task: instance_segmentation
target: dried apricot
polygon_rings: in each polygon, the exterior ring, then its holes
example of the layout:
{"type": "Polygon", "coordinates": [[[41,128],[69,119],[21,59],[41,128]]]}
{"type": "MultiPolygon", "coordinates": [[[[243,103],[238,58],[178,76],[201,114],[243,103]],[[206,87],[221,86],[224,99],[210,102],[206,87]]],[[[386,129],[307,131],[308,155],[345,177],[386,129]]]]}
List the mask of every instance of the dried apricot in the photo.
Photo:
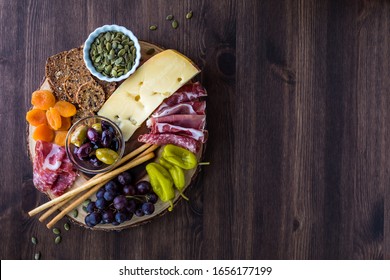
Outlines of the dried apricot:
{"type": "Polygon", "coordinates": [[[61,117],[62,123],[61,127],[57,130],[61,131],[65,131],[69,130],[69,129],[71,125],[71,118],[69,117],[61,117]]]}
{"type": "Polygon", "coordinates": [[[33,126],[37,126],[42,124],[46,124],[46,116],[45,111],[38,109],[32,109],[26,113],[26,119],[29,124],[33,126]]]}
{"type": "Polygon", "coordinates": [[[56,131],[55,134],[54,143],[60,146],[65,146],[65,142],[67,134],[67,131],[56,131]]]}
{"type": "Polygon", "coordinates": [[[62,100],[55,103],[54,108],[59,112],[62,117],[70,117],[75,115],[76,113],[76,108],[73,104],[62,100]]]}
{"type": "Polygon", "coordinates": [[[32,94],[31,104],[35,106],[33,107],[43,110],[47,110],[55,105],[55,97],[51,91],[47,90],[36,90],[38,91],[34,91],[32,94]]]}
{"type": "Polygon", "coordinates": [[[57,130],[61,127],[62,123],[62,121],[60,113],[55,108],[51,107],[46,112],[46,116],[48,123],[52,129],[57,130]]]}
{"type": "Polygon", "coordinates": [[[54,136],[54,131],[46,124],[42,124],[38,126],[37,126],[34,131],[33,134],[33,139],[36,141],[40,140],[50,142],[53,140],[54,136]]]}

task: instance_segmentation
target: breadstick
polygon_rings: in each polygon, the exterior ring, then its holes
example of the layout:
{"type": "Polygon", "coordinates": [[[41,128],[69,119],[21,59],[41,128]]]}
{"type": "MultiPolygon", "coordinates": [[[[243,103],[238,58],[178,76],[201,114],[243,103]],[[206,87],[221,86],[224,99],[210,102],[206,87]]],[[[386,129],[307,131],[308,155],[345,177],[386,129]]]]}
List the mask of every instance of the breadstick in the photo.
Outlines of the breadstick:
{"type": "Polygon", "coordinates": [[[127,170],[143,163],[149,160],[154,157],[154,153],[150,153],[142,157],[139,157],[122,166],[107,173],[97,178],[93,178],[88,181],[82,185],[78,188],[68,192],[34,209],[29,212],[29,216],[33,216],[50,207],[78,194],[84,191],[89,189],[94,186],[114,177],[127,170]]]}

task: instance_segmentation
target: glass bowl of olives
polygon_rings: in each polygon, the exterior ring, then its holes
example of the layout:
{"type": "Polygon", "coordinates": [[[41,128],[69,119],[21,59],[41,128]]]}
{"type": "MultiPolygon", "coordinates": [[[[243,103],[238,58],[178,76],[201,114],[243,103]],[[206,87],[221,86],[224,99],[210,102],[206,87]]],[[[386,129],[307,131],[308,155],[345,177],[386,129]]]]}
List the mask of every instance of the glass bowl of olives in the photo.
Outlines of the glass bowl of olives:
{"type": "Polygon", "coordinates": [[[69,158],[76,168],[85,173],[94,174],[105,172],[113,168],[123,155],[125,147],[124,139],[121,131],[117,125],[107,118],[99,116],[90,116],[78,120],[69,130],[66,138],[65,145],[66,151],[69,158]]]}

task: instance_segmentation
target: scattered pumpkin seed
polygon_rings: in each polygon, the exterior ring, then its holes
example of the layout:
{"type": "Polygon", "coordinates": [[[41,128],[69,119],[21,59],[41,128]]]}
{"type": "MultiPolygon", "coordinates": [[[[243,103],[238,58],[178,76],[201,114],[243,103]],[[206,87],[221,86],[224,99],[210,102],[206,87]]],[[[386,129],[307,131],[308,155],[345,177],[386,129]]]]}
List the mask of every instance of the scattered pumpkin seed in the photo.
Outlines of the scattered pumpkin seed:
{"type": "Polygon", "coordinates": [[[173,20],[172,23],[172,27],[175,29],[179,28],[178,27],[178,21],[177,20],[173,20]]]}
{"type": "Polygon", "coordinates": [[[191,11],[186,14],[186,19],[191,19],[193,15],[193,11],[191,11]]]}
{"type": "Polygon", "coordinates": [[[53,230],[52,230],[54,234],[59,235],[61,233],[59,229],[57,228],[53,228],[53,230]]]}
{"type": "Polygon", "coordinates": [[[54,241],[55,241],[55,244],[59,244],[60,243],[62,238],[60,237],[62,236],[57,236],[54,241]]]}
{"type": "Polygon", "coordinates": [[[148,28],[152,31],[153,31],[157,29],[157,25],[152,25],[148,28]]]}
{"type": "Polygon", "coordinates": [[[87,199],[83,202],[82,206],[86,206],[84,207],[88,206],[88,205],[91,201],[91,199],[87,199]]]}
{"type": "Polygon", "coordinates": [[[78,214],[78,210],[76,209],[75,208],[72,212],[72,216],[73,218],[77,218],[78,214]]]}
{"type": "Polygon", "coordinates": [[[154,53],[155,51],[155,49],[153,48],[151,48],[147,50],[146,53],[148,55],[150,55],[154,53]]]}
{"type": "Polygon", "coordinates": [[[38,241],[36,237],[32,237],[31,240],[32,244],[36,245],[38,242],[38,241]]]}
{"type": "Polygon", "coordinates": [[[40,260],[41,256],[41,254],[42,253],[39,252],[35,253],[34,258],[36,260],[40,260]]]}
{"type": "Polygon", "coordinates": [[[173,15],[168,15],[166,18],[166,20],[170,20],[169,21],[173,20],[174,16],[173,18],[173,15]]]}
{"type": "Polygon", "coordinates": [[[71,226],[67,223],[64,224],[64,229],[67,231],[69,231],[70,227],[71,226]]]}

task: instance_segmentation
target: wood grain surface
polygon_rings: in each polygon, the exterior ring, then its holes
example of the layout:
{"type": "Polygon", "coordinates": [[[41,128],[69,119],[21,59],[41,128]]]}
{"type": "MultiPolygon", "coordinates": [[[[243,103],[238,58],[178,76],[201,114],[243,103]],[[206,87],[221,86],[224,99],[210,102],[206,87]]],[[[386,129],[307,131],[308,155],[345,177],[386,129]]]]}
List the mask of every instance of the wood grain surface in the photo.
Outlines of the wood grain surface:
{"type": "Polygon", "coordinates": [[[0,0],[0,130],[1,134],[0,203],[0,259],[30,259],[40,250],[43,259],[390,259],[390,130],[387,126],[390,122],[390,2],[383,0],[282,0],[266,1],[248,0],[136,1],[0,0]],[[25,113],[29,109],[31,93],[38,88],[44,74],[44,64],[48,56],[81,45],[94,28],[111,23],[122,25],[132,30],[138,38],[181,51],[203,69],[199,79],[209,92],[207,125],[210,132],[205,158],[211,165],[203,168],[195,185],[186,194],[191,198],[189,203],[182,201],[174,210],[149,224],[119,232],[96,232],[73,225],[70,231],[62,230],[62,243],[54,244],[54,234],[35,218],[29,218],[27,212],[48,199],[32,185],[32,166],[27,154],[25,113]],[[172,13],[180,23],[176,31],[164,17],[172,13]],[[185,15],[192,9],[194,17],[186,21],[185,15]],[[30,240],[33,235],[39,239],[35,247],[30,240]],[[149,31],[150,24],[159,25],[156,31],[149,31]]]}

